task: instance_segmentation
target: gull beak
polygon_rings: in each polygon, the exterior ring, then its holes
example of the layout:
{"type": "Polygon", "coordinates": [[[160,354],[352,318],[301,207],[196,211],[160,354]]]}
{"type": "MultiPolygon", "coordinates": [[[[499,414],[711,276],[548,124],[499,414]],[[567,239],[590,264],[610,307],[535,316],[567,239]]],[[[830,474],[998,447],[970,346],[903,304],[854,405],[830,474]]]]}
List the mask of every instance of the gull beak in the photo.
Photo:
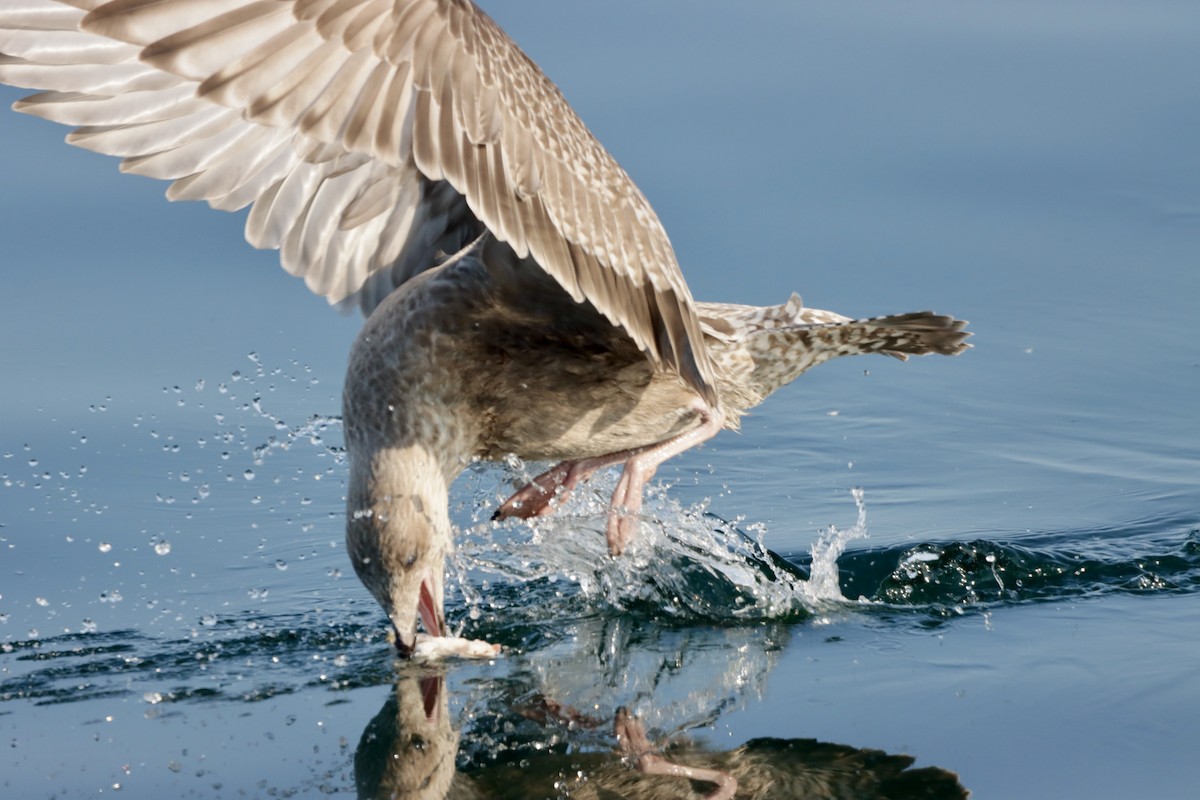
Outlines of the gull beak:
{"type": "Polygon", "coordinates": [[[428,636],[437,637],[445,636],[442,606],[442,594],[439,583],[430,572],[420,585],[417,613],[428,636]]]}
{"type": "MultiPolygon", "coordinates": [[[[415,615],[420,621],[426,635],[430,637],[437,638],[445,636],[445,626],[443,613],[441,584],[432,571],[427,573],[419,586],[415,611],[415,615]]],[[[416,630],[411,629],[407,636],[393,621],[394,642],[398,655],[402,658],[411,658],[415,653],[417,642],[416,630]]]]}

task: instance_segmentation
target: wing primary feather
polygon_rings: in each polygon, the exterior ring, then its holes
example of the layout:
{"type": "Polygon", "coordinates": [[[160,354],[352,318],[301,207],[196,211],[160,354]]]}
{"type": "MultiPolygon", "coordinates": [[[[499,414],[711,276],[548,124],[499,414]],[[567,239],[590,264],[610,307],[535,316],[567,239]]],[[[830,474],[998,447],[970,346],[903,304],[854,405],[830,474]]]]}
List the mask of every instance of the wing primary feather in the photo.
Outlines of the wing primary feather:
{"type": "Polygon", "coordinates": [[[127,158],[122,164],[122,171],[165,180],[173,180],[199,172],[223,158],[237,158],[237,153],[252,149],[271,132],[267,129],[236,125],[227,125],[215,130],[208,136],[190,138],[180,146],[149,155],[127,158]]]}
{"type": "Polygon", "coordinates": [[[202,170],[175,181],[167,191],[168,198],[172,200],[217,200],[227,196],[245,183],[285,147],[289,137],[284,132],[268,128],[254,127],[253,140],[245,140],[238,144],[239,152],[205,165],[202,170]]]}
{"type": "Polygon", "coordinates": [[[185,84],[163,90],[151,92],[137,92],[110,96],[51,91],[31,95],[16,102],[13,106],[15,110],[63,124],[75,126],[114,126],[156,121],[181,116],[181,109],[188,107],[200,108],[202,104],[193,97],[192,86],[185,84]]]}
{"type": "Polygon", "coordinates": [[[367,0],[359,4],[361,9],[351,20],[342,34],[343,40],[347,48],[353,51],[362,50],[371,50],[372,44],[380,29],[392,4],[391,0],[367,0]]]}
{"type": "Polygon", "coordinates": [[[393,69],[388,63],[378,62],[365,81],[352,107],[349,112],[342,137],[343,147],[352,152],[372,152],[374,136],[377,131],[384,104],[381,100],[385,97],[387,86],[393,74],[393,69]]]}
{"type": "Polygon", "coordinates": [[[435,118],[436,108],[428,90],[419,88],[415,91],[413,117],[413,155],[416,166],[429,180],[441,180],[443,176],[438,158],[436,143],[435,118]]]}
{"type": "Polygon", "coordinates": [[[338,224],[340,230],[352,230],[388,212],[396,204],[397,194],[395,185],[390,181],[383,178],[377,178],[363,188],[360,194],[344,209],[338,224]]]}
{"type": "Polygon", "coordinates": [[[278,245],[277,240],[271,238],[268,230],[270,210],[284,183],[285,179],[281,179],[268,187],[254,202],[246,221],[244,235],[248,242],[256,248],[267,249],[278,245]]]}
{"type": "Polygon", "coordinates": [[[448,83],[443,87],[437,108],[436,133],[438,161],[447,180],[461,193],[464,189],[462,158],[458,147],[461,139],[454,111],[454,102],[451,88],[448,83]]]}
{"type": "Polygon", "coordinates": [[[241,6],[199,24],[157,40],[145,47],[140,56],[142,61],[170,73],[193,80],[202,81],[235,58],[294,23],[288,3],[282,3],[271,0],[258,0],[241,6]]]}
{"type": "Polygon", "coordinates": [[[196,91],[198,95],[229,107],[247,107],[257,98],[277,85],[303,66],[322,43],[310,24],[290,26],[204,79],[196,91]]]}
{"type": "Polygon", "coordinates": [[[338,41],[325,41],[320,47],[313,51],[293,70],[272,86],[260,92],[246,107],[247,118],[253,121],[276,127],[294,127],[301,117],[328,88],[331,76],[337,74],[340,64],[334,67],[334,62],[344,62],[348,54],[338,41]]]}
{"type": "Polygon", "coordinates": [[[488,228],[520,258],[531,257],[570,294],[624,329],[658,367],[673,370],[712,401],[711,370],[693,303],[666,233],[643,194],[589,132],[558,90],[490,18],[463,0],[6,0],[0,80],[48,92],[20,102],[19,110],[80,127],[69,139],[79,145],[126,158],[123,168],[173,180],[168,197],[205,200],[219,209],[251,206],[246,237],[258,247],[280,247],[283,266],[335,303],[359,302],[367,312],[386,292],[488,228]]]}
{"type": "Polygon", "coordinates": [[[423,20],[420,28],[415,31],[411,44],[414,67],[413,80],[419,89],[432,90],[434,81],[432,73],[438,57],[437,51],[442,43],[442,38],[445,30],[439,15],[431,14],[423,20]]]}
{"type": "Polygon", "coordinates": [[[227,211],[239,210],[253,203],[272,186],[280,182],[293,167],[294,157],[291,152],[291,144],[285,141],[273,157],[241,184],[222,197],[210,198],[209,202],[215,208],[227,211]]]}
{"type": "Polygon", "coordinates": [[[189,141],[206,138],[219,130],[226,128],[236,116],[236,112],[217,106],[208,106],[188,115],[132,125],[101,126],[97,127],[89,126],[80,127],[66,136],[69,143],[94,151],[121,157],[138,158],[176,148],[189,141]]]}
{"type": "Polygon", "coordinates": [[[69,65],[76,64],[109,65],[123,63],[136,58],[138,48],[123,42],[74,30],[56,31],[13,29],[6,20],[0,30],[0,47],[6,55],[27,61],[47,65],[69,65]]]}
{"type": "Polygon", "coordinates": [[[413,40],[435,9],[431,3],[410,3],[399,9],[393,17],[389,34],[385,41],[379,43],[377,52],[391,63],[412,62],[413,40]]]}
{"type": "Polygon", "coordinates": [[[479,199],[481,195],[481,176],[482,162],[489,157],[486,145],[472,143],[469,139],[468,135],[464,132],[460,143],[459,152],[462,163],[463,183],[462,192],[476,216],[481,216],[479,199]]]}
{"type": "Polygon", "coordinates": [[[246,0],[116,0],[98,5],[81,18],[80,28],[85,31],[133,44],[144,46],[208,21],[246,5],[246,0]]]}
{"type": "Polygon", "coordinates": [[[22,7],[6,8],[4,12],[4,26],[9,29],[41,31],[68,31],[75,30],[79,20],[85,15],[82,10],[65,4],[43,2],[39,3],[29,3],[22,7]]]}
{"type": "Polygon", "coordinates": [[[499,227],[500,237],[510,245],[519,255],[526,251],[518,206],[519,199],[507,184],[502,147],[491,147],[492,162],[489,172],[492,182],[498,218],[494,224],[491,218],[484,219],[484,223],[492,223],[499,227]]]}
{"type": "Polygon", "coordinates": [[[410,64],[404,63],[393,68],[393,72],[376,130],[373,149],[380,160],[395,166],[408,158],[407,147],[411,139],[411,108],[413,100],[413,86],[409,78],[410,64]]]}
{"type": "Polygon", "coordinates": [[[343,2],[343,0],[294,0],[293,14],[298,21],[316,20],[326,13],[333,7],[343,2]]]}
{"type": "Polygon", "coordinates": [[[324,91],[308,108],[300,119],[298,127],[303,134],[317,141],[328,142],[337,140],[341,135],[347,115],[362,89],[363,84],[376,66],[368,51],[357,51],[345,60],[324,91]]]}
{"type": "Polygon", "coordinates": [[[17,87],[41,90],[52,90],[94,95],[113,95],[134,91],[150,91],[168,88],[178,84],[178,79],[140,63],[125,63],[98,67],[93,65],[50,65],[34,64],[0,54],[0,81],[17,87]]]}
{"type": "Polygon", "coordinates": [[[354,21],[361,6],[363,0],[336,0],[336,2],[321,8],[316,17],[317,30],[325,39],[343,42],[347,27],[354,21]]]}

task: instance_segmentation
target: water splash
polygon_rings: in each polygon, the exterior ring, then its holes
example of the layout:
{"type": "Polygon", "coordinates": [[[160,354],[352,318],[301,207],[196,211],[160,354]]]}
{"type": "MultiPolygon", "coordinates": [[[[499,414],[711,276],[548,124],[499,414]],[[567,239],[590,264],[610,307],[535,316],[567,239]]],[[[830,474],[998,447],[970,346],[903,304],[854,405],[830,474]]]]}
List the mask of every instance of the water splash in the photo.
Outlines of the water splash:
{"type": "MultiPolygon", "coordinates": [[[[459,538],[449,571],[455,585],[448,587],[455,601],[462,599],[470,608],[469,618],[489,620],[524,619],[531,624],[549,617],[560,619],[594,614],[633,613],[659,619],[729,623],[751,620],[799,618],[806,616],[814,598],[803,571],[768,550],[760,539],[750,536],[737,525],[709,512],[705,503],[684,507],[660,486],[648,486],[637,536],[625,555],[615,559],[608,555],[604,532],[609,497],[618,475],[612,471],[596,476],[550,516],[527,521],[475,522],[459,538]]],[[[508,486],[503,480],[498,491],[496,471],[479,468],[468,472],[466,493],[475,500],[475,518],[489,513],[508,486]],[[490,484],[491,490],[480,489],[480,484],[490,484]]]]}
{"type": "Polygon", "coordinates": [[[812,598],[819,601],[841,602],[846,600],[842,593],[839,578],[838,561],[850,541],[868,538],[869,533],[866,527],[866,510],[863,488],[856,487],[850,490],[858,511],[855,524],[849,529],[841,530],[831,524],[811,547],[811,564],[808,590],[812,598]]]}
{"type": "MultiPolygon", "coordinates": [[[[0,702],[65,703],[153,690],[166,705],[190,698],[248,700],[324,685],[331,687],[388,681],[393,671],[379,610],[355,582],[335,584],[345,563],[341,548],[343,457],[338,419],[280,403],[265,381],[290,378],[258,367],[193,397],[181,412],[170,389],[163,409],[139,409],[131,429],[153,440],[138,466],[162,465],[159,483],[130,482],[131,495],[113,494],[115,485],[93,486],[97,472],[77,468],[79,453],[110,449],[129,438],[130,421],[83,436],[71,430],[69,448],[10,448],[2,477],[12,524],[0,536],[18,554],[36,551],[39,559],[75,558],[91,579],[49,594],[37,582],[8,583],[0,600],[0,651],[11,656],[0,678],[0,702]],[[163,497],[136,525],[120,514],[154,491],[163,497]],[[69,534],[60,539],[41,535],[65,525],[69,534]],[[183,485],[192,496],[170,497],[170,488],[183,485]],[[226,601],[245,591],[252,605],[226,601]],[[282,423],[283,415],[304,421],[295,427],[282,423]],[[147,586],[171,587],[147,596],[147,586]]],[[[713,515],[706,503],[682,504],[661,486],[649,486],[637,539],[625,558],[608,557],[603,529],[616,471],[599,474],[550,518],[492,524],[489,513],[533,470],[516,460],[505,470],[475,464],[453,490],[450,508],[463,535],[448,570],[447,612],[458,631],[500,642],[549,678],[560,675],[566,646],[585,639],[606,652],[645,649],[660,634],[663,659],[675,652],[704,654],[743,634],[756,642],[772,629],[778,642],[814,611],[897,619],[899,613],[931,625],[977,609],[1108,593],[1200,592],[1200,533],[1195,516],[1101,529],[1069,530],[1037,537],[1022,533],[964,542],[909,543],[868,549],[851,545],[867,535],[864,493],[852,491],[858,517],[851,527],[826,529],[808,554],[784,558],[765,548],[760,529],[713,515]]],[[[728,656],[730,682],[760,669],[763,653],[728,656]]],[[[696,707],[679,716],[698,720],[705,709],[696,707]]],[[[574,670],[580,676],[595,676],[594,665],[574,670]]]]}
{"type": "Polygon", "coordinates": [[[1200,532],[1187,520],[1174,530],[1160,519],[1136,524],[1085,531],[1070,531],[1023,538],[1020,543],[983,539],[961,542],[928,542],[846,553],[840,561],[847,595],[859,597],[864,604],[890,610],[909,610],[936,621],[998,606],[1113,594],[1192,593],[1200,590],[1200,532]]]}
{"type": "Polygon", "coordinates": [[[253,412],[259,417],[272,423],[278,434],[269,436],[267,440],[253,448],[254,463],[259,466],[272,452],[280,450],[287,451],[296,443],[303,443],[317,447],[324,447],[326,453],[333,457],[335,464],[343,463],[345,459],[344,447],[340,445],[325,445],[324,437],[330,430],[339,431],[342,423],[340,417],[314,414],[298,426],[292,427],[266,410],[257,397],[252,405],[253,412]]]}
{"type": "MultiPolygon", "coordinates": [[[[603,531],[609,495],[616,481],[616,471],[598,475],[550,517],[499,524],[480,522],[512,488],[493,471],[476,467],[465,487],[474,522],[465,532],[452,563],[458,591],[451,601],[467,607],[460,624],[518,646],[533,647],[554,639],[553,624],[596,615],[630,614],[671,624],[712,623],[727,625],[766,620],[797,620],[838,607],[846,611],[911,610],[928,620],[940,620],[996,606],[1108,593],[1194,592],[1200,590],[1200,533],[1192,519],[1150,520],[1131,525],[1020,537],[1020,543],[984,539],[847,549],[853,542],[869,538],[864,490],[850,490],[858,515],[850,528],[827,527],[806,555],[780,557],[739,525],[710,513],[706,502],[684,507],[661,486],[648,487],[638,537],[626,555],[614,560],[607,555],[603,531]]],[[[516,484],[531,472],[520,463],[510,465],[506,477],[516,484]]]]}

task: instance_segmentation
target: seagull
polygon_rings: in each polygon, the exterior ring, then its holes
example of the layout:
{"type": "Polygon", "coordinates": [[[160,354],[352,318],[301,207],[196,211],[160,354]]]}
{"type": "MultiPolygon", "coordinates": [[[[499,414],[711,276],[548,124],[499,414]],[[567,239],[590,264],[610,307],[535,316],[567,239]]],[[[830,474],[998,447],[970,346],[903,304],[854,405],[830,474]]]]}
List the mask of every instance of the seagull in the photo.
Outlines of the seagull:
{"type": "Polygon", "coordinates": [[[798,295],[768,308],[693,300],[665,230],[642,192],[584,125],[558,89],[492,19],[467,0],[0,0],[0,81],[39,92],[16,102],[14,109],[73,127],[68,143],[121,158],[121,170],[169,181],[169,200],[201,200],[228,212],[250,207],[244,233],[254,247],[279,249],[282,266],[339,309],[361,309],[366,321],[351,350],[342,400],[348,467],[346,546],[357,575],[389,615],[399,655],[494,657],[496,645],[449,636],[443,606],[445,561],[453,543],[447,500],[450,484],[473,459],[559,462],[498,507],[499,518],[547,515],[596,470],[623,465],[605,522],[608,549],[619,556],[635,537],[644,486],[663,461],[728,429],[737,429],[742,415],[815,364],[847,354],[958,354],[968,347],[964,321],[926,311],[858,320],[805,306],[798,295]]]}

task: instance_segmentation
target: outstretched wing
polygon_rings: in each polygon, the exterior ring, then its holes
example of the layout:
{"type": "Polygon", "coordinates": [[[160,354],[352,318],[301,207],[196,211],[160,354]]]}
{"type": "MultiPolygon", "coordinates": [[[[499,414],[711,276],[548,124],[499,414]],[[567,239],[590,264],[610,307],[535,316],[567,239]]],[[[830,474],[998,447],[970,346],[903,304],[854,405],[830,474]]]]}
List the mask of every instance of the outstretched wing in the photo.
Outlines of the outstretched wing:
{"type": "Polygon", "coordinates": [[[77,127],[67,139],[78,146],[121,157],[123,170],[172,181],[169,198],[204,200],[225,211],[251,206],[245,235],[256,247],[280,249],[283,266],[332,303],[360,305],[366,314],[397,285],[455,251],[486,227],[522,257],[531,256],[577,301],[587,301],[628,333],[659,367],[676,372],[714,403],[710,367],[693,303],[663,227],[642,193],[585,127],[557,89],[491,19],[467,0],[13,0],[0,0],[0,81],[44,91],[19,102],[16,109],[77,127]]]}

